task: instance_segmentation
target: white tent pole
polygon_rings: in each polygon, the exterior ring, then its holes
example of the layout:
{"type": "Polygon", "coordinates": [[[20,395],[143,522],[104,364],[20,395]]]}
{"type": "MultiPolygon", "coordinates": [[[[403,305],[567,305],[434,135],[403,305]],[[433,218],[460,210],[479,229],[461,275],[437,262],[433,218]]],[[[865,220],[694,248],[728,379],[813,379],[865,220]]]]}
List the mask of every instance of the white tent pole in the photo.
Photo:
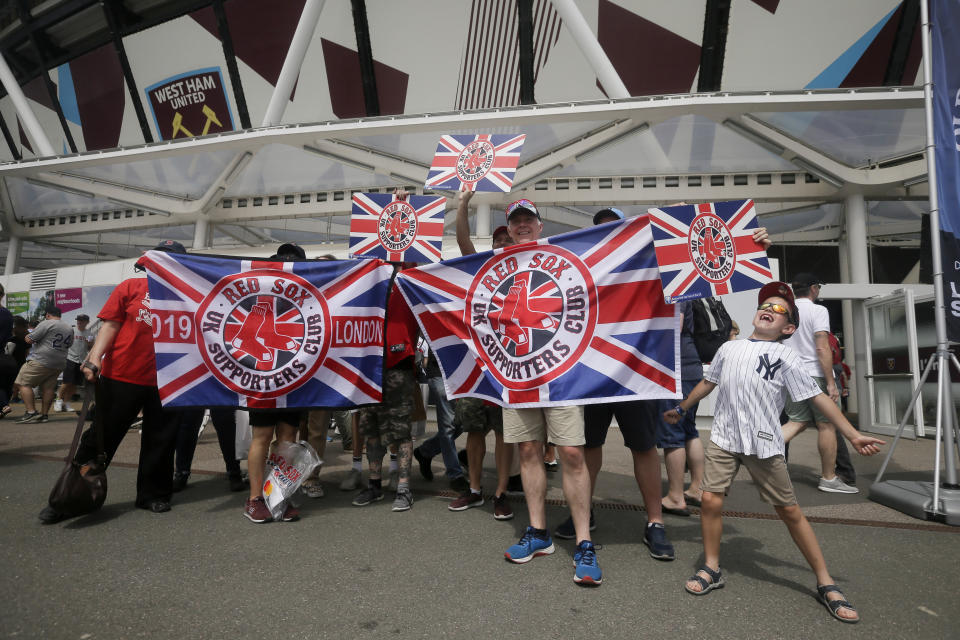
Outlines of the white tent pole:
{"type": "Polygon", "coordinates": [[[295,82],[298,76],[307,50],[311,41],[326,0],[306,0],[305,5],[289,48],[276,85],[263,119],[262,126],[272,126],[280,123],[295,82]]]}
{"type": "Polygon", "coordinates": [[[11,99],[19,116],[27,130],[28,134],[36,146],[40,156],[54,156],[56,153],[35,115],[30,107],[22,90],[15,78],[2,54],[0,54],[0,80],[11,99]]]}
{"type": "Polygon", "coordinates": [[[610,98],[629,98],[630,94],[580,11],[572,0],[552,0],[554,6],[571,35],[597,76],[604,90],[610,98]]]}

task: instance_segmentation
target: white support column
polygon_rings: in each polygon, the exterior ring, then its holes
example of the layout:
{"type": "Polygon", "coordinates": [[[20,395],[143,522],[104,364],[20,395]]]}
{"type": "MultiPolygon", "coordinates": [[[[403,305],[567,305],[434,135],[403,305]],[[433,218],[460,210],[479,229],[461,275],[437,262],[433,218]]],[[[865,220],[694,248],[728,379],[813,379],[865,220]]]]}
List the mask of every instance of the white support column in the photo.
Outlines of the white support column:
{"type": "MultiPolygon", "coordinates": [[[[866,284],[870,282],[867,235],[867,214],[863,194],[851,194],[844,199],[844,214],[846,222],[846,247],[850,282],[856,284],[866,284]]],[[[867,370],[867,362],[870,354],[866,353],[866,336],[869,329],[865,307],[861,300],[853,303],[853,322],[854,350],[853,373],[858,383],[856,387],[859,422],[861,428],[869,429],[872,411],[869,395],[869,388],[863,377],[867,370]]]]}
{"type": "Polygon", "coordinates": [[[481,203],[477,205],[476,214],[476,236],[479,238],[485,238],[491,236],[491,205],[488,203],[481,203]]]}
{"type": "Polygon", "coordinates": [[[195,225],[194,236],[192,248],[197,249],[208,248],[210,245],[209,220],[205,215],[197,218],[195,225]]]}
{"type": "Polygon", "coordinates": [[[554,6],[574,40],[600,81],[602,87],[610,98],[628,98],[630,94],[580,11],[573,0],[552,0],[554,6]]]}
{"type": "Polygon", "coordinates": [[[56,153],[28,103],[26,98],[9,67],[4,57],[0,54],[0,80],[11,99],[17,112],[25,127],[27,132],[40,156],[54,156],[56,153]]]}
{"type": "Polygon", "coordinates": [[[8,240],[8,250],[6,262],[5,264],[4,275],[12,275],[18,270],[21,253],[22,243],[20,238],[16,236],[10,236],[8,240]]]}
{"type": "Polygon", "coordinates": [[[280,123],[292,90],[300,71],[307,50],[311,41],[326,0],[306,0],[299,22],[289,48],[276,85],[263,119],[262,126],[272,126],[280,123]]]}
{"type": "MultiPolygon", "coordinates": [[[[844,361],[849,365],[855,362],[856,355],[855,344],[855,327],[853,311],[853,304],[851,300],[841,300],[842,312],[842,323],[844,354],[844,361]]],[[[850,268],[847,258],[848,254],[848,243],[844,235],[839,240],[840,267],[841,283],[851,283],[850,268]]],[[[860,384],[858,384],[856,375],[851,375],[849,382],[848,410],[853,413],[857,413],[859,405],[857,395],[860,384]]]]}

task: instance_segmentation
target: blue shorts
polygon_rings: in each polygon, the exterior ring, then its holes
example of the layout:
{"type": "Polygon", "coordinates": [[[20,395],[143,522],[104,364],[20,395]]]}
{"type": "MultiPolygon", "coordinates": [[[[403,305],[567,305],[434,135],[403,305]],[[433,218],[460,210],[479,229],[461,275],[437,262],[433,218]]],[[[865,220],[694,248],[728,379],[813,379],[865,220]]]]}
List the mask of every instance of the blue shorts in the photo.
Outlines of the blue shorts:
{"type": "MultiPolygon", "coordinates": [[[[696,428],[695,419],[698,405],[693,405],[689,409],[678,423],[672,425],[663,420],[662,413],[676,407],[679,401],[675,399],[658,400],[659,409],[657,418],[657,447],[663,449],[683,448],[687,441],[698,438],[699,434],[696,428]]],[[[683,396],[687,397],[693,389],[700,381],[700,379],[690,380],[683,379],[681,385],[683,396]]]]}

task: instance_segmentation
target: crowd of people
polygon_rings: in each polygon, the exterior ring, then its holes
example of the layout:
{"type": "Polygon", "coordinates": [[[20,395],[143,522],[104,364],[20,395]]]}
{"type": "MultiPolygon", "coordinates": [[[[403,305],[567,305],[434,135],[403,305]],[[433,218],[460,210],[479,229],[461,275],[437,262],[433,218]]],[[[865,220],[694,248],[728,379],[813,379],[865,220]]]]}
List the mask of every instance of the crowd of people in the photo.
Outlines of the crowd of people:
{"type": "MultiPolygon", "coordinates": [[[[603,448],[614,418],[632,458],[634,475],[648,514],[641,539],[654,559],[668,562],[676,557],[662,515],[691,516],[690,506],[701,507],[706,564],[684,585],[691,594],[702,595],[725,585],[719,567],[720,513],[723,497],[741,464],[751,472],[763,499],[774,506],[814,570],[823,603],[837,619],[855,623],[859,616],[830,578],[815,538],[797,504],[786,468],[784,444],[810,423],[817,426],[823,463],[820,490],[854,492],[852,466],[837,456],[840,433],[863,455],[875,453],[880,441],[860,435],[840,413],[825,308],[813,304],[821,284],[812,274],[798,274],[791,287],[775,282],[761,290],[749,340],[735,339],[740,332],[717,299],[681,302],[680,371],[684,399],[646,400],[544,408],[503,408],[475,398],[447,399],[436,357],[418,358],[418,325],[394,283],[386,307],[383,403],[349,413],[320,410],[248,410],[252,434],[248,455],[249,481],[243,477],[234,450],[234,412],[212,411],[231,491],[250,490],[242,511],[251,522],[264,523],[274,519],[263,498],[264,467],[270,443],[306,439],[322,457],[332,419],[352,454],[352,466],[339,488],[358,492],[351,503],[362,508],[384,499],[386,490],[393,490],[392,511],[409,511],[415,502],[409,483],[414,459],[423,478],[433,480],[432,459],[440,454],[450,486],[461,493],[448,506],[453,513],[484,506],[482,471],[488,432],[494,431],[496,479],[492,512],[501,521],[515,517],[506,492],[523,491],[529,521],[520,539],[503,552],[508,561],[521,564],[555,552],[552,536],[576,541],[574,582],[583,585],[601,585],[603,578],[591,533],[598,525],[590,503],[603,462],[603,448]],[[547,473],[559,465],[570,516],[550,533],[545,510],[547,473]],[[423,409],[417,373],[421,370],[436,402],[437,434],[414,447],[412,425],[423,409]],[[698,401],[717,386],[719,395],[709,446],[702,445],[695,419],[698,401]],[[668,491],[662,493],[659,449],[663,451],[668,491]],[[465,451],[457,452],[456,438],[467,433],[465,451]],[[778,420],[789,391],[788,420],[778,420]],[[367,459],[367,478],[363,481],[363,451],[367,459]]],[[[157,387],[146,279],[134,277],[119,284],[99,314],[101,326],[94,339],[85,319],[72,328],[59,320],[59,310],[48,307],[46,319],[24,337],[34,355],[15,377],[26,409],[21,422],[44,422],[53,401],[57,376],[65,371],[57,406],[67,407],[79,382],[97,383],[95,424],[84,433],[76,459],[79,464],[95,457],[98,429],[109,461],[138,414],[143,418],[136,506],[158,513],[169,511],[173,493],[187,486],[202,411],[163,411],[157,387]],[[35,406],[33,387],[41,389],[41,406],[35,406]]],[[[539,240],[544,226],[535,203],[523,198],[507,207],[505,223],[493,232],[494,249],[539,240]]],[[[477,251],[470,238],[468,213],[472,192],[463,192],[458,201],[456,225],[458,243],[464,256],[477,251]]],[[[284,243],[272,260],[306,260],[302,247],[284,243]]],[[[324,495],[317,471],[303,482],[303,494],[314,499],[324,495]]],[[[607,207],[593,216],[595,226],[624,219],[623,211],[607,207]]],[[[48,525],[65,517],[48,506],[39,515],[48,525]]],[[[155,249],[185,254],[182,244],[165,240],[155,249]]],[[[280,519],[290,521],[300,518],[297,508],[289,503],[280,519]]],[[[770,243],[763,228],[756,230],[753,240],[766,248],[770,243]]],[[[0,333],[7,320],[0,314],[0,333]]]]}

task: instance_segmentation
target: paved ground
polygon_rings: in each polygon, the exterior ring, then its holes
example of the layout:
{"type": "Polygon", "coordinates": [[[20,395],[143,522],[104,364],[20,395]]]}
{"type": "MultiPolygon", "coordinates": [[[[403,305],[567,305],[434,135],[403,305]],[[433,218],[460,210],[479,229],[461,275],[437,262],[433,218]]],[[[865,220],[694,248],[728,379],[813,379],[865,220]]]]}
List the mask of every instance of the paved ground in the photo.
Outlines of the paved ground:
{"type": "MultiPolygon", "coordinates": [[[[566,638],[589,635],[621,639],[680,633],[692,638],[798,637],[946,638],[960,636],[960,611],[952,585],[960,559],[958,529],[911,519],[858,496],[823,494],[815,491],[815,435],[803,434],[793,447],[791,469],[805,513],[812,516],[832,572],[865,619],[857,626],[840,626],[815,599],[814,579],[781,523],[772,519],[745,475],[737,479],[727,503],[722,566],[729,586],[699,599],[684,593],[681,584],[702,559],[698,518],[667,517],[668,532],[679,558],[670,564],[652,560],[638,539],[645,519],[627,455],[612,430],[597,493],[597,540],[605,585],[596,589],[579,588],[572,581],[572,543],[558,540],[558,553],[522,566],[505,563],[501,554],[527,524],[521,497],[512,502],[519,516],[508,523],[493,520],[490,505],[457,514],[445,509],[451,495],[441,478],[429,484],[414,474],[415,507],[408,513],[391,513],[389,500],[362,509],[350,506],[351,496],[335,489],[350,461],[337,441],[327,449],[326,498],[305,502],[300,523],[254,525],[241,517],[242,496],[228,493],[213,433],[202,436],[189,489],[176,496],[173,512],[157,515],[133,508],[138,433],[131,431],[109,472],[110,491],[106,506],[94,515],[44,527],[35,519],[58,472],[73,426],[65,415],[43,426],[0,422],[0,562],[0,637],[86,639],[167,638],[480,637],[566,638]]],[[[931,442],[901,442],[894,458],[894,477],[928,477],[933,458],[931,442]]],[[[549,522],[555,526],[565,517],[559,475],[550,478],[549,522]]],[[[880,461],[859,459],[860,487],[868,487],[880,461]]],[[[492,489],[492,455],[484,473],[492,489]]]]}

